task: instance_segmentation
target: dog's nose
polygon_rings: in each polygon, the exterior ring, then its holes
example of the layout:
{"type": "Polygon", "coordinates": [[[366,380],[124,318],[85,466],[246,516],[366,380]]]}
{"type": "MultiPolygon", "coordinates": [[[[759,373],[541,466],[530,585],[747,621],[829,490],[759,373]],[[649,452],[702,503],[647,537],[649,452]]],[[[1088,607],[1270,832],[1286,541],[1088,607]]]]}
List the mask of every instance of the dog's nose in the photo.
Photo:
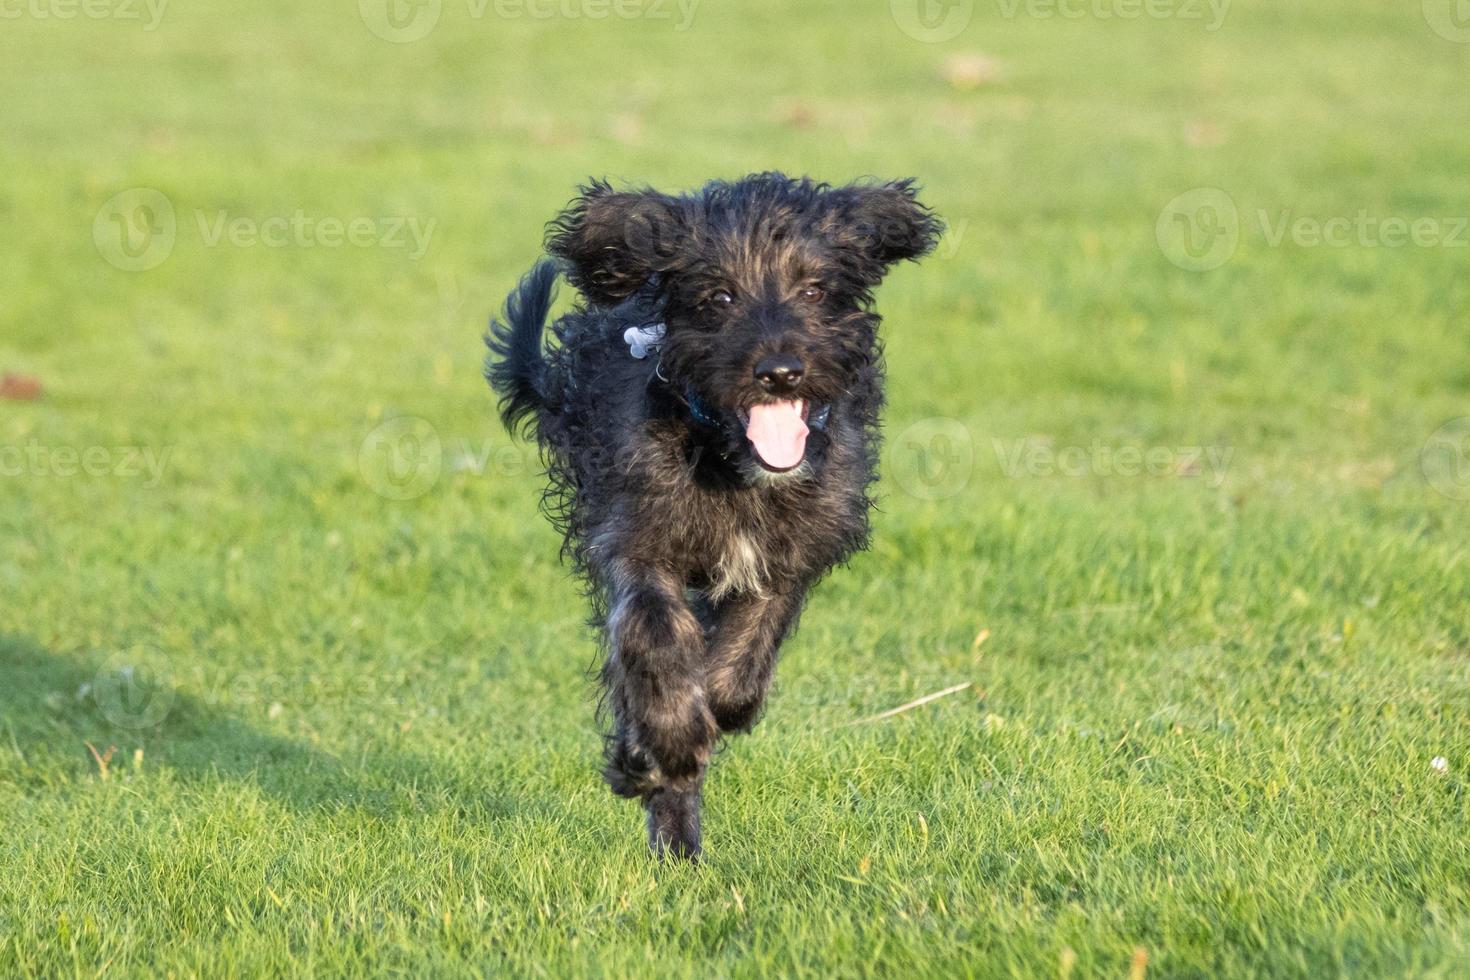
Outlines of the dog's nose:
{"type": "Polygon", "coordinates": [[[801,360],[791,354],[779,354],[762,359],[754,369],[755,376],[766,391],[776,394],[786,394],[794,390],[803,378],[804,372],[804,365],[801,360]]]}

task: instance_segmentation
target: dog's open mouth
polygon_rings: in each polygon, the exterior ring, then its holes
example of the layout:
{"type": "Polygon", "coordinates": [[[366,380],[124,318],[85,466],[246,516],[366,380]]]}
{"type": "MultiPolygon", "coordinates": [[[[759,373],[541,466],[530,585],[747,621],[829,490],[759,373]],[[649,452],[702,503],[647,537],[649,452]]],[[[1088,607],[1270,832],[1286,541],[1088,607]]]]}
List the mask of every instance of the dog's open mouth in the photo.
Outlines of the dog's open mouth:
{"type": "Polygon", "coordinates": [[[803,462],[809,428],[807,424],[808,407],[805,401],[789,400],[754,405],[746,412],[740,413],[747,437],[759,462],[768,470],[775,472],[785,472],[793,469],[803,462]]]}

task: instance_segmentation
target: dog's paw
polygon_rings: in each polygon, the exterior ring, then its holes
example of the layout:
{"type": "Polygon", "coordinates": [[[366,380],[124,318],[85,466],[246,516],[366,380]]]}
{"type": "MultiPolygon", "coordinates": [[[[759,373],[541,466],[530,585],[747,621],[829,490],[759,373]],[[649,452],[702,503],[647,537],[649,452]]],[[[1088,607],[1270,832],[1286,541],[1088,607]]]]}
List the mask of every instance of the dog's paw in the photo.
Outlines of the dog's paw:
{"type": "Polygon", "coordinates": [[[657,789],[645,798],[649,845],[652,851],[660,857],[694,861],[698,859],[702,850],[700,819],[700,795],[697,790],[689,791],[657,789]]]}
{"type": "Polygon", "coordinates": [[[742,701],[721,703],[712,706],[715,719],[721,732],[726,733],[739,733],[748,732],[758,720],[763,706],[763,696],[742,701]]]}
{"type": "Polygon", "coordinates": [[[660,785],[663,780],[662,774],[646,751],[619,739],[611,748],[604,767],[603,776],[614,794],[626,798],[637,798],[643,796],[660,785]]]}

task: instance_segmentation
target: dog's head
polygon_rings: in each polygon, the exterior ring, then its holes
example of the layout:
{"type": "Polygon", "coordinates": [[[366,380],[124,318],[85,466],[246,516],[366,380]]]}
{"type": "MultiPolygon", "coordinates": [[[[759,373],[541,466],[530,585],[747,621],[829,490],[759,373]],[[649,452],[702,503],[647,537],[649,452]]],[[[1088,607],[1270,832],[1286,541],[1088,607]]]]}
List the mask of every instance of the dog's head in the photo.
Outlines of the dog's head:
{"type": "Polygon", "coordinates": [[[661,300],[666,331],[661,350],[660,375],[686,394],[695,412],[741,436],[739,446],[765,474],[798,472],[807,456],[807,436],[871,372],[877,356],[876,317],[871,311],[872,293],[892,264],[924,255],[935,246],[943,225],[917,198],[911,181],[836,186],[764,173],[734,182],[715,182],[692,194],[674,197],[649,190],[617,191],[601,182],[593,182],[551,226],[547,249],[567,262],[570,281],[595,305],[614,306],[653,282],[661,300]]]}

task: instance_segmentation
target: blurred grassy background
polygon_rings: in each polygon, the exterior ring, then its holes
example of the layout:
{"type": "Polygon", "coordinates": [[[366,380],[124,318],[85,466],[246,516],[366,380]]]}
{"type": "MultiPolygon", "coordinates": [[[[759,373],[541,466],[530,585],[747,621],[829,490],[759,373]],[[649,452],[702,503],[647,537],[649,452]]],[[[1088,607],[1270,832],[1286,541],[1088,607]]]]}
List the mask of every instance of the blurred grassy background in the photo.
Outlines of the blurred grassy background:
{"type": "Polygon", "coordinates": [[[157,6],[32,0],[0,8],[0,370],[40,380],[42,398],[0,402],[0,966],[4,974],[351,972],[684,973],[1122,974],[1141,955],[1161,974],[1457,974],[1469,967],[1465,771],[1470,762],[1469,423],[1470,183],[1470,52],[1450,2],[1178,3],[1132,18],[1126,0],[1067,8],[1002,1],[932,5],[934,33],[904,0],[791,4],[710,0],[594,19],[595,0],[529,10],[452,0],[395,8],[417,39],[395,44],[383,4],[183,1],[157,6]],[[875,548],[820,589],[783,666],[766,724],[722,753],[711,784],[706,867],[658,870],[642,855],[636,814],[598,784],[581,606],[535,509],[535,461],[497,429],[479,372],[483,321],[538,253],[542,226],[590,174],[674,189],[772,167],[831,179],[916,176],[952,229],[935,258],[895,272],[881,294],[891,366],[890,446],[875,548]],[[212,229],[238,217],[248,229],[296,216],[390,228],[413,219],[428,247],[232,244],[212,229]],[[1193,272],[1168,233],[1171,201],[1200,187],[1225,193],[1239,244],[1218,268],[1193,272]],[[1280,221],[1350,219],[1434,220],[1451,247],[1270,240],[1280,221]],[[135,217],[140,187],[174,214],[155,266],[132,272],[108,230],[135,217]],[[440,450],[397,494],[377,452],[393,419],[418,420],[440,450]],[[963,680],[977,688],[880,725],[843,724],[963,680]],[[1167,474],[1119,474],[1118,452],[1162,450],[1167,474]],[[109,465],[75,474],[54,454],[92,449],[109,465]],[[135,447],[162,475],[120,474],[135,447]],[[1045,455],[1074,448],[1075,476],[1045,455]]]}

